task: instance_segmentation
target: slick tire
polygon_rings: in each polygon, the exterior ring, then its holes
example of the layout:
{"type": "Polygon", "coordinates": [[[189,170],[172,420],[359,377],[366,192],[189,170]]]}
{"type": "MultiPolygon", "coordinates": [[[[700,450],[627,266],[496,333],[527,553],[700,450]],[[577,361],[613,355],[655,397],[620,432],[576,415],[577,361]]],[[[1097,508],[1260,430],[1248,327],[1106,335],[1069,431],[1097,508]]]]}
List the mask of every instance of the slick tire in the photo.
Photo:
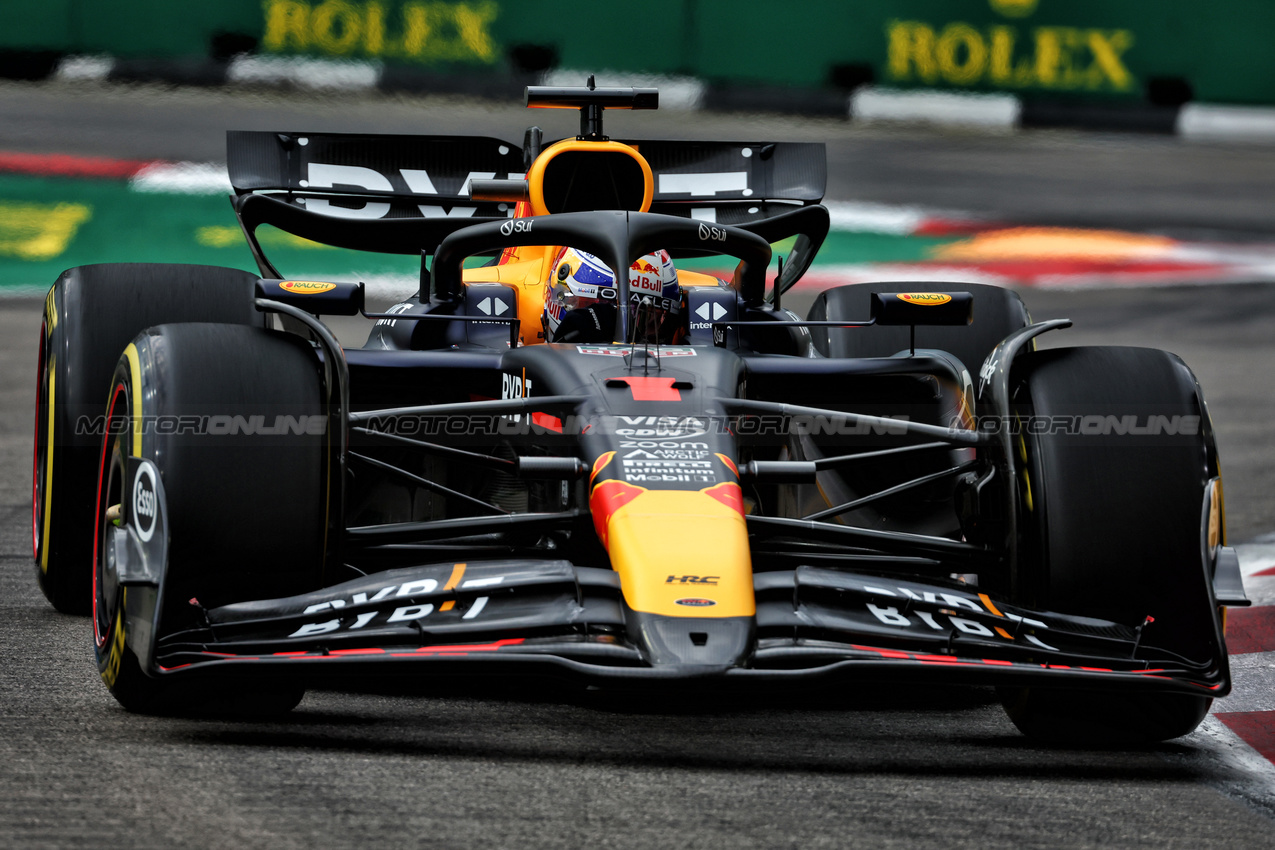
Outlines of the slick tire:
{"type": "Polygon", "coordinates": [[[86,614],[91,609],[93,506],[101,433],[90,425],[100,417],[116,362],[125,346],[144,328],[165,322],[210,321],[265,328],[267,318],[253,307],[254,274],[234,269],[179,264],[103,264],[72,268],[61,275],[46,297],[39,347],[32,492],[32,539],[37,581],[50,604],[63,613],[86,614]]]}
{"type": "MultiPolygon", "coordinates": [[[[1201,512],[1206,483],[1218,473],[1217,453],[1198,382],[1178,357],[1160,350],[1114,347],[1080,347],[1025,353],[1013,365],[1014,404],[1021,417],[1101,417],[1110,423],[1132,415],[1141,424],[1150,416],[1179,417],[1180,433],[1137,434],[1021,433],[1017,448],[1026,459],[1019,480],[1022,502],[1016,599],[1040,609],[1113,621],[1136,627],[1152,615],[1141,636],[1142,645],[1162,648],[1192,660],[1207,660],[1216,643],[1215,614],[1205,578],[1201,546],[1201,512]]],[[[1070,744],[1136,744],[1168,740],[1191,732],[1205,716],[1212,700],[1201,696],[1151,693],[1117,693],[1014,688],[1000,690],[1003,705],[1015,725],[1030,737],[1070,744]]]]}
{"type": "Polygon", "coordinates": [[[205,625],[203,610],[234,602],[294,595],[321,586],[326,540],[330,456],[321,363],[309,344],[296,335],[237,325],[192,323],[160,326],[143,330],[125,349],[108,384],[109,431],[99,445],[92,593],[95,656],[105,685],[126,709],[141,713],[241,715],[287,712],[300,700],[304,686],[269,680],[225,678],[191,684],[156,669],[144,670],[135,647],[147,639],[128,612],[159,610],[158,652],[165,652],[165,636],[196,633],[205,625]],[[163,486],[162,515],[168,544],[160,589],[134,583],[122,587],[107,553],[108,509],[125,505],[121,522],[142,522],[132,511],[138,499],[124,471],[130,455],[153,461],[163,486]]]}
{"type": "MultiPolygon", "coordinates": [[[[917,326],[916,331],[916,348],[938,349],[952,353],[959,358],[976,382],[981,365],[993,348],[1010,333],[1031,323],[1028,311],[1016,292],[999,286],[970,283],[921,284],[888,282],[838,286],[820,293],[808,314],[809,320],[864,321],[870,316],[870,293],[881,292],[933,289],[973,293],[973,321],[967,326],[917,326]]],[[[909,327],[870,326],[858,328],[810,328],[816,349],[826,356],[838,358],[886,357],[908,349],[910,344],[909,327]]]]}

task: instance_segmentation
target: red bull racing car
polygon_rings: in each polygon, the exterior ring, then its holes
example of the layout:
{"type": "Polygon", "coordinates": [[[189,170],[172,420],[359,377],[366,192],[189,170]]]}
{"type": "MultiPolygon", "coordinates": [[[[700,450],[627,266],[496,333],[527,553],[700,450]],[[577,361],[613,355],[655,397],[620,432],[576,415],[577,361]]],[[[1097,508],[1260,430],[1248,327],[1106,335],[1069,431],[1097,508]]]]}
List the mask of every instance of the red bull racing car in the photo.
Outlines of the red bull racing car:
{"type": "Polygon", "coordinates": [[[528,107],[580,109],[580,134],[548,145],[533,126],[521,146],[493,138],[230,132],[227,142],[233,202],[259,272],[178,264],[96,265],[67,270],[48,293],[40,347],[33,488],[33,544],[39,584],[58,610],[90,612],[100,677],[125,708],[145,712],[291,709],[308,686],[348,676],[549,676],[601,687],[890,689],[899,681],[996,685],[1012,721],[1028,735],[1073,740],[1161,740],[1188,733],[1230,688],[1223,606],[1245,604],[1235,552],[1225,544],[1221,475],[1208,416],[1197,382],[1182,360],[1159,350],[1113,347],[1035,349],[1037,335],[1069,326],[1065,319],[1034,323],[1015,293],[986,285],[887,283],[830,288],[803,317],[781,306],[783,294],[805,273],[829,229],[822,144],[608,139],[603,110],[656,108],[654,89],[529,87],[528,107]],[[368,312],[362,283],[289,279],[269,262],[257,234],[263,225],[338,247],[421,256],[420,292],[385,312],[368,312]],[[322,317],[364,315],[372,322],[365,346],[343,349],[322,317]]]}

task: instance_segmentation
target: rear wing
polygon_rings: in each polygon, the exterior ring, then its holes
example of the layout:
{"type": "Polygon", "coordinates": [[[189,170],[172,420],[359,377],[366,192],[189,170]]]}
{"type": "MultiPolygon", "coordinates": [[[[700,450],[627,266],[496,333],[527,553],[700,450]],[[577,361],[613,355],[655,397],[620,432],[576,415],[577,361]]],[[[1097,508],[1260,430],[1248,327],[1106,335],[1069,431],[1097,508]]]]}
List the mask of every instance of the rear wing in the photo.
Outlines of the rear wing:
{"type": "Polygon", "coordinates": [[[826,153],[824,143],[618,140],[635,148],[651,166],[655,186],[651,212],[690,217],[711,222],[736,225],[760,221],[805,205],[820,203],[826,190],[826,153]]]}
{"type": "Polygon", "coordinates": [[[490,137],[287,133],[232,131],[227,133],[228,172],[235,193],[287,193],[289,202],[307,211],[340,218],[362,219],[497,216],[508,215],[495,204],[473,203],[468,196],[470,179],[519,178],[524,174],[522,148],[490,137]]]}
{"type": "MultiPolygon", "coordinates": [[[[312,240],[359,250],[407,254],[431,254],[445,236],[466,226],[513,216],[513,203],[472,200],[469,187],[473,180],[522,179],[540,145],[538,130],[525,147],[487,136],[420,136],[291,132],[229,131],[227,137],[229,176],[236,195],[235,205],[255,258],[266,277],[281,277],[262,253],[253,231],[265,223],[312,240]]],[[[823,143],[618,140],[635,148],[651,167],[654,189],[650,211],[716,223],[775,230],[762,224],[773,219],[792,221],[789,212],[821,201],[826,187],[826,157],[823,143]]]]}

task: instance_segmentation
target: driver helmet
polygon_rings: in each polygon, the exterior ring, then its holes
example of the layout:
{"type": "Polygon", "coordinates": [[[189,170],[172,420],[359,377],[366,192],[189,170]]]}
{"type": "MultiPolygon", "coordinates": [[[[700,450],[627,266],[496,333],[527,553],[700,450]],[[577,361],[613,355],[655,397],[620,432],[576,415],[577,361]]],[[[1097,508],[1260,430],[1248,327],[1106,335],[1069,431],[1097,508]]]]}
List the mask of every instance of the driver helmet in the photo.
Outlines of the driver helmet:
{"type": "MultiPolygon", "coordinates": [[[[614,313],[619,295],[612,272],[597,256],[568,247],[560,250],[554,262],[550,284],[547,288],[544,320],[547,340],[555,342],[612,342],[614,313]]],[[[681,302],[677,272],[669,253],[662,249],[637,259],[629,269],[630,313],[640,342],[669,342],[676,331],[681,302]]]]}

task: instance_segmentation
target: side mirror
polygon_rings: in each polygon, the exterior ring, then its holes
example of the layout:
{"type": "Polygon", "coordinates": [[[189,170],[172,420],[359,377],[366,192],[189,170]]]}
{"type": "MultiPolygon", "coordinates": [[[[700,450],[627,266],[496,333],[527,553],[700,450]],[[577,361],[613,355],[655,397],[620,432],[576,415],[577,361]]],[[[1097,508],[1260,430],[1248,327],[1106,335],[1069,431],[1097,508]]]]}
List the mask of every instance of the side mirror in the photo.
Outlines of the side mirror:
{"type": "Polygon", "coordinates": [[[938,326],[967,325],[972,322],[973,295],[967,292],[874,292],[871,296],[871,319],[876,325],[891,326],[938,326]]]}
{"type": "Polygon", "coordinates": [[[281,302],[315,315],[358,315],[364,307],[364,283],[260,279],[256,282],[256,297],[281,302]]]}

